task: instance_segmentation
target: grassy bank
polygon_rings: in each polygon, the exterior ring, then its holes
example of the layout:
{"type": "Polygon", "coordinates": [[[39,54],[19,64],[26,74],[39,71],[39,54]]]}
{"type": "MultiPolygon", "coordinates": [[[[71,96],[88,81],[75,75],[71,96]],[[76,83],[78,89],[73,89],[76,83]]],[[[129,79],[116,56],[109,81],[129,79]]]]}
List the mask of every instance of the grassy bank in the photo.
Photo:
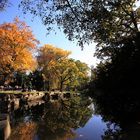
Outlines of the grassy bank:
{"type": "Polygon", "coordinates": [[[12,90],[8,91],[0,91],[0,94],[22,94],[35,93],[40,92],[38,91],[25,91],[27,92],[17,91],[12,90]]]}

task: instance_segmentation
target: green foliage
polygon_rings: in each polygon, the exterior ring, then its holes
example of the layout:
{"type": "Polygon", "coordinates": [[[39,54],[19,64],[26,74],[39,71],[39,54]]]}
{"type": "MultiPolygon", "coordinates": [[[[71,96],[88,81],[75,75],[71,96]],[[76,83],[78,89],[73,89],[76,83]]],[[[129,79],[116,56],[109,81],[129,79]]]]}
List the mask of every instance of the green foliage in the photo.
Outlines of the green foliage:
{"type": "Polygon", "coordinates": [[[120,123],[118,124],[127,126],[128,123],[132,123],[134,124],[138,122],[139,120],[139,110],[140,106],[139,99],[140,101],[139,90],[139,82],[138,82],[140,78],[140,68],[138,67],[140,64],[140,51],[138,47],[140,43],[140,36],[139,39],[137,37],[137,45],[131,40],[125,44],[125,46],[120,49],[118,54],[114,57],[113,57],[111,62],[101,63],[98,66],[94,71],[95,77],[92,81],[89,86],[89,93],[93,98],[95,102],[97,111],[97,113],[101,114],[106,121],[110,121],[120,123]]]}
{"type": "Polygon", "coordinates": [[[63,139],[74,138],[75,134],[72,130],[72,128],[75,129],[79,127],[83,127],[89,119],[91,116],[93,112],[92,111],[89,107],[88,109],[88,105],[90,105],[90,101],[86,98],[82,100],[83,99],[78,98],[74,98],[66,101],[62,101],[51,103],[46,104],[48,105],[45,111],[44,118],[42,119],[43,123],[40,123],[38,131],[39,136],[41,139],[45,139],[47,138],[52,139],[56,139],[60,140],[63,139]],[[48,125],[43,125],[46,124],[48,125]],[[49,105],[49,109],[48,107],[49,105]]]}
{"type": "Polygon", "coordinates": [[[83,89],[86,84],[87,86],[87,84],[89,81],[90,76],[89,75],[89,70],[90,70],[87,64],[80,61],[81,60],[76,60],[78,61],[75,61],[75,63],[77,67],[79,72],[77,76],[78,85],[76,86],[80,89],[83,89]]]}
{"type": "Polygon", "coordinates": [[[136,42],[135,42],[132,40],[130,40],[121,48],[119,50],[116,54],[117,55],[111,58],[113,59],[109,62],[104,62],[106,63],[101,62],[94,70],[93,72],[95,77],[94,76],[93,82],[96,87],[99,87],[103,89],[118,89],[116,90],[123,89],[127,89],[129,86],[129,89],[138,89],[138,81],[140,77],[138,64],[139,66],[140,64],[140,53],[139,46],[140,42],[138,40],[140,39],[139,35],[136,39],[135,37],[136,42]]]}
{"type": "Polygon", "coordinates": [[[88,68],[87,64],[83,63],[79,61],[76,61],[72,59],[69,59],[68,56],[71,53],[69,52],[59,48],[57,48],[51,45],[46,45],[39,49],[38,61],[39,67],[39,68],[42,73],[43,79],[44,80],[46,85],[47,85],[47,90],[58,89],[62,91],[63,90],[73,90],[78,87],[80,87],[83,83],[83,85],[87,83],[88,81],[88,72],[89,68],[88,68]]]}
{"type": "Polygon", "coordinates": [[[58,88],[57,83],[58,81],[56,77],[57,77],[56,66],[57,65],[63,60],[67,59],[67,58],[70,53],[71,52],[52,46],[54,45],[45,44],[47,45],[45,45],[39,49],[37,58],[38,64],[38,68],[42,73],[43,81],[44,81],[46,86],[43,88],[49,90],[56,88],[58,88]]]}
{"type": "Polygon", "coordinates": [[[77,85],[77,80],[76,82],[78,71],[78,69],[73,61],[68,59],[64,59],[64,60],[59,61],[56,65],[54,69],[55,69],[56,75],[57,80],[58,78],[59,89],[62,91],[64,88],[65,85],[65,88],[68,87],[68,89],[73,88],[77,85]]]}
{"type": "Polygon", "coordinates": [[[103,0],[105,1],[99,0],[87,0],[89,1],[81,0],[58,0],[60,1],[54,0],[47,0],[49,1],[43,0],[39,1],[39,0],[34,1],[32,0],[28,0],[26,1],[22,1],[21,5],[23,6],[23,10],[25,13],[29,11],[33,14],[41,17],[43,22],[47,26],[48,34],[53,27],[56,23],[60,29],[61,27],[69,40],[73,40],[77,39],[80,46],[83,46],[84,43],[89,43],[94,41],[97,42],[96,55],[101,58],[105,56],[109,57],[111,55],[116,51],[116,48],[121,47],[122,44],[127,41],[126,39],[135,37],[139,31],[139,7],[136,7],[136,0],[103,0]]]}
{"type": "Polygon", "coordinates": [[[36,102],[40,104],[38,104],[31,106],[32,105],[29,101],[26,105],[21,104],[21,107],[17,110],[11,110],[12,112],[11,116],[12,120],[11,120],[13,123],[12,132],[10,138],[10,140],[21,140],[25,139],[29,140],[34,139],[35,136],[38,136],[38,139],[45,140],[47,139],[52,140],[63,140],[72,139],[76,137],[76,133],[75,133],[74,129],[77,129],[81,127],[84,127],[91,117],[92,117],[93,111],[89,106],[92,102],[87,98],[81,98],[77,97],[75,98],[71,98],[68,100],[57,100],[53,102],[48,102],[41,104],[43,102],[36,102]],[[26,121],[27,122],[24,121],[27,116],[31,118],[26,121]],[[16,122],[14,120],[15,120],[16,118],[16,122]]]}

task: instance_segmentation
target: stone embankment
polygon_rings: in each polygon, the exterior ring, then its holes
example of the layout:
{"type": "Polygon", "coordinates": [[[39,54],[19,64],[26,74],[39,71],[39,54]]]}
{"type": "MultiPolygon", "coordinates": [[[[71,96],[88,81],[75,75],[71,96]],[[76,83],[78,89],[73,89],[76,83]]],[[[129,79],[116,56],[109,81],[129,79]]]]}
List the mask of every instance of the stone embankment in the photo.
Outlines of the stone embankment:
{"type": "Polygon", "coordinates": [[[8,113],[12,111],[12,110],[16,110],[22,108],[23,106],[29,108],[30,108],[37,105],[44,103],[50,100],[51,101],[61,99],[66,100],[64,99],[69,99],[71,97],[75,96],[79,96],[79,94],[78,93],[72,94],[69,92],[57,92],[51,91],[53,92],[42,92],[22,93],[15,94],[13,93],[0,93],[0,140],[8,140],[9,137],[11,132],[10,121],[8,113]],[[6,113],[8,114],[5,114],[6,113]]]}
{"type": "Polygon", "coordinates": [[[61,92],[57,91],[57,92],[52,91],[50,92],[37,92],[25,93],[27,92],[21,93],[16,94],[18,93],[13,94],[15,93],[0,93],[0,112],[5,112],[3,111],[10,109],[11,111],[11,109],[15,110],[19,108],[22,104],[26,104],[28,102],[39,100],[40,100],[40,99],[45,101],[45,102],[50,100],[67,99],[71,97],[79,95],[78,93],[72,94],[69,92],[61,92]]]}
{"type": "Polygon", "coordinates": [[[16,94],[12,93],[0,93],[0,103],[3,102],[8,102],[12,103],[13,102],[17,105],[21,102],[25,102],[32,101],[40,99],[44,99],[45,101],[50,100],[62,98],[62,99],[69,98],[72,96],[75,96],[80,95],[78,93],[72,94],[69,92],[58,92],[60,91],[56,92],[53,91],[49,92],[35,92],[27,93],[29,92],[25,93],[27,92],[23,93],[17,93],[19,94],[15,93],[16,94]]]}
{"type": "Polygon", "coordinates": [[[1,107],[0,110],[0,112],[4,112],[4,110],[6,110],[8,110],[8,108],[15,110],[15,109],[20,107],[20,105],[30,101],[33,101],[41,99],[45,96],[45,93],[41,92],[38,92],[34,93],[21,93],[17,94],[9,93],[10,94],[6,93],[0,93],[0,106],[2,106],[2,108],[1,107]],[[1,109],[2,109],[4,109],[2,110],[1,109]]]}
{"type": "Polygon", "coordinates": [[[9,137],[11,133],[10,121],[9,116],[8,114],[0,114],[0,140],[7,140],[9,137]]]}

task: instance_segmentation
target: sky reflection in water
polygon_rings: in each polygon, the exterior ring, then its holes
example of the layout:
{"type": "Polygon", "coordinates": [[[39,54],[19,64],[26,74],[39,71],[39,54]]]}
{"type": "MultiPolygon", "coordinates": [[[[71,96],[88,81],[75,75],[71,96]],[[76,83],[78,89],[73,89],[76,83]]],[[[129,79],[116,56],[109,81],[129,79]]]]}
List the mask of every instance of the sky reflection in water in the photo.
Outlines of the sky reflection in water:
{"type": "Polygon", "coordinates": [[[108,127],[106,127],[106,123],[102,121],[102,117],[98,115],[92,115],[92,117],[86,124],[83,128],[80,128],[75,131],[77,133],[78,137],[79,138],[75,138],[75,140],[102,140],[101,136],[104,134],[104,130],[108,127]]]}

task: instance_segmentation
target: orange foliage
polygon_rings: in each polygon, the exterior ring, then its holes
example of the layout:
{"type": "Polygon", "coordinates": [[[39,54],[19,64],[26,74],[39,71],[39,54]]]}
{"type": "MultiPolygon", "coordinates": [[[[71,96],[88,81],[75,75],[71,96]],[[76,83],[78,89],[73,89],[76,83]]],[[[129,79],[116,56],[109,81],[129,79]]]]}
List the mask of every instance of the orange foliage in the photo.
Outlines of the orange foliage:
{"type": "Polygon", "coordinates": [[[43,73],[43,79],[48,82],[49,82],[49,85],[51,89],[55,83],[54,81],[56,80],[56,76],[55,67],[57,64],[58,63],[63,59],[66,59],[69,55],[72,52],[64,50],[60,48],[55,47],[52,45],[47,44],[45,45],[39,49],[38,58],[37,58],[40,70],[41,69],[43,73]]]}
{"type": "Polygon", "coordinates": [[[12,133],[10,137],[10,140],[33,140],[34,137],[36,133],[37,129],[37,124],[34,122],[29,122],[25,123],[26,122],[22,123],[19,123],[19,125],[15,127],[12,131],[12,133]]]}
{"type": "Polygon", "coordinates": [[[32,33],[31,29],[27,26],[25,22],[19,21],[18,17],[17,19],[16,17],[13,22],[14,23],[4,23],[0,25],[0,74],[4,74],[5,73],[9,74],[14,72],[15,71],[21,71],[32,70],[34,69],[36,65],[36,61],[33,55],[34,52],[36,48],[36,46],[39,42],[37,41],[32,33]]]}
{"type": "Polygon", "coordinates": [[[67,58],[71,52],[69,51],[64,50],[60,48],[55,47],[52,45],[47,44],[45,45],[39,49],[38,61],[40,68],[46,69],[46,68],[48,69],[54,65],[60,60],[67,58]]]}

